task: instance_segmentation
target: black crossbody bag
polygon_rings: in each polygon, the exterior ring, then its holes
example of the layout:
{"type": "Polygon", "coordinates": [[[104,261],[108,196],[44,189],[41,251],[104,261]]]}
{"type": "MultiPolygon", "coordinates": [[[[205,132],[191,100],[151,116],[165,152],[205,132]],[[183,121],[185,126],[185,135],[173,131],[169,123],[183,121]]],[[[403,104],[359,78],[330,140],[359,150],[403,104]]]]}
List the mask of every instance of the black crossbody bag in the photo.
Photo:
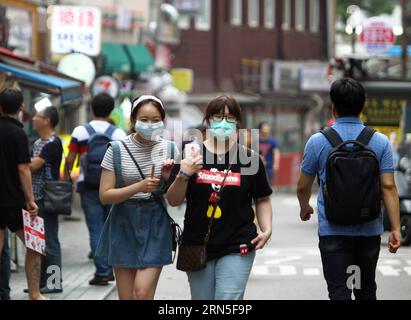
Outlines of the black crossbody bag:
{"type": "MultiPolygon", "coordinates": [[[[71,173],[66,164],[65,167],[69,177],[69,181],[59,180],[46,180],[44,185],[43,192],[43,198],[44,212],[47,214],[53,214],[70,216],[72,212],[73,183],[71,177],[71,173]]],[[[63,155],[67,164],[67,159],[63,150],[63,155]]]]}
{"type": "MultiPolygon", "coordinates": [[[[180,226],[174,220],[170,215],[164,203],[161,199],[160,196],[153,192],[152,191],[151,195],[160,206],[168,217],[169,220],[172,237],[172,247],[174,252],[176,252],[178,247],[181,243],[182,230],[180,226]]],[[[122,143],[138,170],[142,179],[146,179],[146,178],[139,165],[129,149],[125,143],[125,142],[121,141],[122,143]]],[[[174,262],[174,257],[173,260],[174,262]]]]}

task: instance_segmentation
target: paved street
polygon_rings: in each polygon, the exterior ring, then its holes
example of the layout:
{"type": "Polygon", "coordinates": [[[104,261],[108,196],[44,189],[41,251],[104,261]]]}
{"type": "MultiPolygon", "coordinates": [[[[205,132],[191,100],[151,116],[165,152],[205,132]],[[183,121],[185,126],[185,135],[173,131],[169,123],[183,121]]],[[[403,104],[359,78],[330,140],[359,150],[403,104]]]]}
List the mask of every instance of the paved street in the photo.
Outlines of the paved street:
{"type": "MultiPolygon", "coordinates": [[[[323,278],[320,258],[318,249],[317,224],[316,216],[308,223],[299,222],[299,209],[297,200],[293,194],[279,194],[272,197],[274,212],[274,226],[272,240],[266,248],[258,253],[246,292],[245,299],[252,300],[321,300],[328,299],[325,282],[323,278]]],[[[384,234],[382,248],[377,273],[378,299],[411,299],[411,247],[402,247],[397,255],[390,254],[386,248],[387,244],[387,234],[384,234]]],[[[185,274],[176,270],[174,266],[168,266],[163,270],[156,295],[156,299],[190,299],[189,288],[185,274]]],[[[182,222],[182,210],[171,209],[172,215],[178,217],[177,221],[182,222]]],[[[117,299],[117,295],[114,291],[107,299],[117,299]]]]}
{"type": "MultiPolygon", "coordinates": [[[[249,281],[245,298],[251,300],[271,300],[294,299],[300,300],[327,299],[327,293],[325,283],[323,278],[319,253],[317,246],[316,217],[308,223],[303,223],[298,220],[298,203],[293,194],[279,194],[272,197],[274,212],[274,229],[272,239],[268,246],[257,254],[251,277],[249,281]]],[[[64,290],[62,294],[50,295],[51,299],[83,299],[87,300],[118,299],[114,284],[107,287],[93,287],[88,285],[88,281],[92,276],[94,269],[93,263],[86,258],[89,250],[87,231],[83,220],[75,221],[67,221],[63,219],[61,223],[60,232],[64,263],[63,268],[64,290]]],[[[390,255],[386,249],[387,235],[384,235],[380,259],[377,272],[377,279],[379,287],[378,294],[379,299],[411,299],[411,247],[401,248],[397,255],[390,255]]],[[[161,276],[156,296],[157,300],[171,300],[180,299],[185,300],[190,298],[189,288],[185,273],[176,270],[174,265],[165,267],[161,276]]],[[[26,295],[22,291],[26,285],[23,270],[21,267],[18,273],[12,273],[12,299],[26,299],[26,295]]],[[[183,207],[179,209],[170,208],[170,212],[182,225],[183,215],[183,207]]],[[[81,212],[76,210],[73,216],[82,218],[81,212]]]]}

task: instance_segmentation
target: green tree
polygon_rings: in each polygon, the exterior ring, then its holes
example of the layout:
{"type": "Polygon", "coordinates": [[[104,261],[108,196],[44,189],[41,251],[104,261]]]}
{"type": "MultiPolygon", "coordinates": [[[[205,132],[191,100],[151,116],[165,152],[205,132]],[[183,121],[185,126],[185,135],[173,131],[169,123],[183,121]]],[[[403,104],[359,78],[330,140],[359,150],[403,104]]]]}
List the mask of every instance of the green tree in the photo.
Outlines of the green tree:
{"type": "Polygon", "coordinates": [[[342,17],[345,24],[349,16],[347,12],[347,8],[351,5],[356,5],[367,12],[370,17],[379,15],[384,13],[391,14],[395,5],[399,1],[375,0],[337,0],[337,15],[342,17]]]}

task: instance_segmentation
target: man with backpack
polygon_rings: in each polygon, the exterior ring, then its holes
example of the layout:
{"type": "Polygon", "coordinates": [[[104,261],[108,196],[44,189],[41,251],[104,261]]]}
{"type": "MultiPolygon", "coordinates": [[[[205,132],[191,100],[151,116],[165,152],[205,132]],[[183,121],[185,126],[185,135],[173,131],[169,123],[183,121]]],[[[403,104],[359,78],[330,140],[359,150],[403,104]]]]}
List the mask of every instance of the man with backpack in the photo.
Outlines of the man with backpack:
{"type": "Polygon", "coordinates": [[[80,173],[77,183],[77,192],[79,192],[81,197],[81,205],[85,215],[86,222],[89,232],[91,251],[96,269],[95,277],[88,283],[91,285],[107,285],[109,281],[114,280],[111,266],[105,261],[100,258],[93,257],[102,231],[104,223],[111,207],[102,205],[99,198],[99,184],[101,172],[101,164],[109,142],[113,140],[123,140],[126,136],[125,131],[110,124],[110,114],[114,108],[114,100],[108,93],[100,93],[92,99],[91,106],[94,119],[90,122],[78,127],[74,129],[69,147],[69,154],[67,158],[67,163],[70,173],[78,154],[79,155],[80,169],[80,173]]]}
{"type": "Polygon", "coordinates": [[[309,204],[311,189],[317,175],[320,186],[318,197],[318,225],[319,243],[324,275],[328,288],[330,300],[351,300],[352,292],[357,300],[375,300],[377,286],[375,281],[376,269],[381,243],[381,235],[383,231],[383,218],[381,212],[381,199],[387,209],[390,222],[392,227],[387,247],[391,253],[396,253],[400,245],[400,231],[399,202],[394,177],[394,169],[392,151],[388,138],[370,128],[366,128],[359,117],[363,110],[366,99],[365,90],[359,82],[348,78],[333,82],[330,92],[333,116],[336,120],[333,126],[313,135],[306,144],[297,190],[297,194],[300,205],[300,217],[302,221],[308,221],[313,213],[313,209],[309,204]],[[355,280],[352,284],[351,279],[355,280]]]}

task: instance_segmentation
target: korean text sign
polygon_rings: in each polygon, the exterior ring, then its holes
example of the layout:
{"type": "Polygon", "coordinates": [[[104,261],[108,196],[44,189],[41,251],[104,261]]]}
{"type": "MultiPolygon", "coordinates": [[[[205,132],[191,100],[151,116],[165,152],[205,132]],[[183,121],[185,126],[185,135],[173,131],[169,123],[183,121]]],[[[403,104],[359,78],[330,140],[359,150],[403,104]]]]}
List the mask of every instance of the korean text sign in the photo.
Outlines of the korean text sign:
{"type": "Polygon", "coordinates": [[[100,9],[95,7],[67,6],[53,6],[53,10],[51,18],[51,52],[58,54],[62,54],[75,52],[79,52],[91,56],[95,56],[99,54],[101,49],[101,24],[102,22],[100,9]]]}

